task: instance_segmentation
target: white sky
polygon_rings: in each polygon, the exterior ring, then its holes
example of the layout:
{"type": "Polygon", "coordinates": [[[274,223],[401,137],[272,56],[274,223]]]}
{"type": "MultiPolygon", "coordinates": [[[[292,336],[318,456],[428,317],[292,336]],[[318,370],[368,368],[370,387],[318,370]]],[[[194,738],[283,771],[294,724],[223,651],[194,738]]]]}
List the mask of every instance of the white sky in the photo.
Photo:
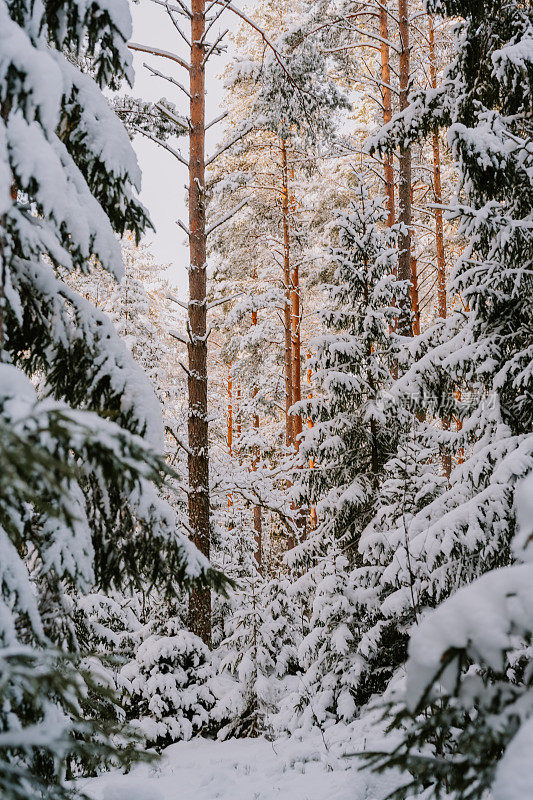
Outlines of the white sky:
{"type": "MultiPolygon", "coordinates": [[[[185,185],[187,181],[187,170],[171,155],[153,143],[138,136],[134,142],[143,174],[142,201],[148,209],[157,231],[146,236],[160,265],[169,265],[168,276],[182,297],[186,297],[188,253],[186,237],[175,221],[178,217],[187,222],[187,209],[185,201],[185,185]]],[[[178,89],[163,79],[151,76],[143,66],[144,61],[162,72],[174,77],[187,87],[188,77],[184,69],[168,60],[141,53],[134,53],[134,64],[136,76],[133,95],[148,100],[157,100],[163,97],[174,103],[183,113],[187,113],[188,98],[178,89]]],[[[172,51],[187,58],[186,46],[174,28],[165,9],[145,0],[139,4],[131,4],[134,26],[133,41],[172,51]]],[[[207,121],[220,114],[224,93],[221,75],[228,61],[228,56],[211,57],[207,71],[207,121]]],[[[224,12],[220,21],[223,29],[237,30],[239,20],[230,12],[224,12]]],[[[223,125],[214,126],[208,141],[208,153],[212,152],[223,133],[223,125]]],[[[177,147],[187,156],[187,143],[185,137],[177,140],[177,147]]],[[[251,8],[253,0],[238,3],[241,8],[251,8]]]]}

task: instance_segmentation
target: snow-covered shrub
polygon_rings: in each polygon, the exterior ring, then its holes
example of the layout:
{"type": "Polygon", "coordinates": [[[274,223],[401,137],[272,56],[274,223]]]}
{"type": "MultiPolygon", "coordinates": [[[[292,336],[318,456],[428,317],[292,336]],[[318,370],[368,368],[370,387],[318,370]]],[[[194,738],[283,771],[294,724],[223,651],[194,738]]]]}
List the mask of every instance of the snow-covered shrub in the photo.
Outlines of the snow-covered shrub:
{"type": "Polygon", "coordinates": [[[107,595],[100,593],[91,593],[77,599],[77,607],[81,616],[80,623],[85,629],[86,641],[86,649],[104,656],[112,656],[116,658],[133,657],[136,645],[142,636],[141,610],[136,596],[124,597],[117,593],[107,595]]]}
{"type": "Polygon", "coordinates": [[[323,729],[339,721],[349,722],[353,719],[355,711],[354,692],[356,662],[354,650],[355,616],[354,593],[351,585],[349,563],[345,557],[337,553],[333,552],[320,567],[321,576],[316,587],[308,633],[300,644],[299,659],[303,672],[297,684],[298,688],[291,700],[293,707],[293,717],[289,727],[307,729],[317,726],[323,729]]]}
{"type": "Polygon", "coordinates": [[[239,736],[255,736],[269,729],[269,715],[276,711],[280,679],[297,671],[297,647],[301,637],[301,613],[291,594],[289,581],[285,579],[266,580],[256,573],[246,580],[243,590],[236,593],[233,599],[233,610],[227,624],[228,635],[221,645],[222,660],[220,667],[222,675],[229,674],[233,679],[231,687],[218,701],[214,713],[222,725],[218,737],[239,736]]]}
{"type": "Polygon", "coordinates": [[[411,636],[405,694],[396,706],[391,727],[399,728],[401,740],[391,753],[371,754],[367,756],[379,769],[398,767],[411,773],[412,779],[391,796],[400,800],[409,789],[428,797],[484,800],[490,790],[493,800],[529,800],[533,790],[533,772],[530,753],[533,740],[533,671],[531,667],[533,635],[533,555],[530,548],[533,531],[533,463],[530,474],[516,488],[518,532],[515,542],[517,553],[526,563],[493,570],[461,589],[425,618],[411,636]],[[432,793],[426,794],[431,785],[432,793]]]}
{"type": "Polygon", "coordinates": [[[170,619],[166,625],[163,634],[151,634],[139,647],[133,660],[123,667],[121,675],[125,682],[127,694],[127,715],[133,726],[140,730],[150,746],[162,748],[181,740],[188,740],[208,728],[210,723],[210,713],[215,701],[210,685],[213,672],[210,651],[200,638],[188,631],[181,628],[181,621],[170,619]]]}
{"type": "Polygon", "coordinates": [[[362,532],[359,544],[359,562],[352,574],[357,622],[357,634],[354,644],[359,660],[355,697],[358,706],[365,704],[373,694],[384,692],[395,671],[406,661],[409,632],[424,607],[432,604],[439,578],[448,583],[439,587],[441,594],[450,590],[449,573],[439,574],[423,550],[421,556],[409,539],[416,515],[446,488],[446,479],[441,473],[439,450],[416,416],[400,409],[404,423],[400,441],[394,455],[384,466],[374,517],[362,532]]]}

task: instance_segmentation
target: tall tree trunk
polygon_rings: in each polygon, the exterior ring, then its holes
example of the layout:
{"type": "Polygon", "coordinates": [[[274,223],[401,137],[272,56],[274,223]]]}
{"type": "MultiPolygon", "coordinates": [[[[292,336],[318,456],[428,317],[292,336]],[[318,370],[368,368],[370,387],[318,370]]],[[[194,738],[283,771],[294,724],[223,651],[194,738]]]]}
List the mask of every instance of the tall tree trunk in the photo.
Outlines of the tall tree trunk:
{"type": "MultiPolygon", "coordinates": [[[[434,194],[436,207],[435,212],[436,236],[437,271],[438,316],[444,319],[447,315],[446,272],[443,223],[441,174],[440,157],[440,146],[438,133],[435,131],[432,136],[433,162],[434,194]]],[[[430,15],[429,20],[429,44],[430,66],[430,79],[432,88],[437,89],[437,80],[434,37],[434,28],[433,21],[430,15]]]]}
{"type": "MultiPolygon", "coordinates": [[[[390,57],[388,22],[387,0],[382,0],[379,6],[379,15],[381,44],[380,48],[381,54],[381,75],[383,110],[383,123],[387,124],[392,118],[392,103],[390,57]]],[[[395,222],[394,176],[392,154],[386,154],[383,161],[388,215],[388,226],[392,227],[395,222]]]]}
{"type": "MultiPolygon", "coordinates": [[[[236,427],[237,431],[237,437],[239,441],[242,429],[241,424],[240,404],[241,398],[241,390],[240,386],[237,386],[236,398],[237,404],[236,413],[237,411],[237,423],[236,427]]],[[[239,448],[237,443],[238,450],[239,448]]]]}
{"type": "Polygon", "coordinates": [[[232,365],[230,361],[228,366],[227,389],[228,398],[227,413],[227,442],[228,452],[231,457],[233,453],[233,416],[232,393],[232,384],[231,369],[232,365]]]}
{"type": "Polygon", "coordinates": [[[289,183],[288,164],[286,142],[282,140],[281,150],[282,156],[282,214],[283,236],[283,276],[285,296],[284,308],[285,368],[285,400],[286,444],[289,448],[294,442],[293,421],[289,411],[292,404],[293,390],[292,355],[291,322],[291,279],[290,258],[289,183]]]}
{"type": "MultiPolygon", "coordinates": [[[[189,192],[189,230],[190,252],[188,323],[189,330],[188,359],[189,363],[188,384],[189,405],[188,428],[189,452],[188,460],[189,484],[188,509],[192,541],[207,558],[210,554],[210,513],[208,445],[206,306],[206,222],[205,199],[205,93],[204,48],[202,41],[205,29],[205,0],[191,0],[190,119],[189,192]]],[[[209,645],[211,637],[211,594],[209,589],[193,589],[190,596],[189,623],[191,631],[209,645]]]]}
{"type": "MultiPolygon", "coordinates": [[[[299,271],[298,264],[294,264],[292,271],[291,308],[291,333],[292,355],[292,402],[295,403],[301,401],[301,343],[300,320],[300,294],[299,271]]],[[[292,419],[293,423],[293,439],[296,448],[299,448],[299,436],[302,432],[302,420],[301,415],[295,414],[292,419]]]]}
{"type": "MultiPolygon", "coordinates": [[[[228,365],[227,390],[228,395],[227,416],[227,443],[228,453],[231,459],[233,453],[233,415],[232,392],[232,384],[231,369],[232,365],[231,361],[228,365]]],[[[233,500],[231,492],[228,495],[228,508],[231,508],[233,504],[233,500]]]]}
{"type": "MultiPolygon", "coordinates": [[[[399,155],[399,221],[401,225],[401,232],[399,238],[398,276],[399,280],[409,282],[411,277],[411,219],[412,215],[411,194],[411,147],[401,147],[399,155]]],[[[399,0],[398,7],[399,15],[400,51],[400,73],[399,78],[400,100],[400,110],[406,109],[408,105],[408,97],[410,74],[410,66],[409,19],[408,0],[399,0]]],[[[398,330],[401,335],[408,336],[412,335],[412,329],[410,297],[408,292],[404,297],[399,311],[398,330]]]]}
{"type": "Polygon", "coordinates": [[[411,259],[411,296],[412,318],[412,331],[414,335],[420,335],[420,312],[419,301],[418,278],[418,268],[417,259],[413,256],[411,259]]]}
{"type": "MultiPolygon", "coordinates": [[[[432,135],[433,165],[434,195],[436,207],[435,212],[435,230],[437,265],[437,309],[439,317],[443,319],[447,318],[446,271],[443,222],[441,173],[440,160],[440,145],[438,132],[434,131],[432,135]]],[[[429,29],[428,33],[430,62],[430,81],[433,89],[437,89],[437,80],[433,18],[429,16],[429,29]]],[[[452,462],[450,454],[445,452],[442,457],[442,464],[445,477],[450,478],[452,462]]],[[[450,420],[447,416],[442,418],[442,430],[450,430],[450,420]]]]}
{"type": "MultiPolygon", "coordinates": [[[[312,531],[315,527],[316,529],[317,519],[316,508],[311,504],[310,511],[310,527],[312,531]]],[[[307,373],[308,395],[308,399],[311,400],[313,396],[312,387],[312,375],[311,368],[308,366],[307,373]]],[[[313,457],[310,457],[309,462],[309,468],[314,470],[315,464],[313,457]]],[[[308,420],[308,428],[312,429],[314,425],[310,417],[308,420]]],[[[308,352],[307,355],[307,359],[310,359],[312,353],[308,352]]]]}
{"type": "MultiPolygon", "coordinates": [[[[262,511],[260,505],[256,504],[254,507],[254,525],[256,549],[255,556],[256,562],[260,572],[262,569],[262,511]]],[[[256,408],[253,419],[253,426],[257,437],[259,430],[259,415],[256,408]]],[[[257,445],[254,449],[253,468],[255,471],[257,468],[259,453],[257,445]]],[[[257,310],[252,310],[252,325],[256,327],[258,319],[257,310]]],[[[253,397],[257,397],[257,387],[253,388],[253,397]]],[[[253,277],[257,278],[256,272],[253,277]]]]}

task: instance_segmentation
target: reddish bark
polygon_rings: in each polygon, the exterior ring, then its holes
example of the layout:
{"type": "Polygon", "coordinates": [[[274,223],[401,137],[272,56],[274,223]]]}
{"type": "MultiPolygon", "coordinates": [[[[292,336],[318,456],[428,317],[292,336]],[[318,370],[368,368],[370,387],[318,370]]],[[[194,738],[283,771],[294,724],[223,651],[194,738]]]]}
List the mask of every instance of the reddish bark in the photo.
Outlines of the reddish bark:
{"type": "MultiPolygon", "coordinates": [[[[256,547],[255,558],[259,571],[262,571],[262,510],[260,505],[254,505],[254,526],[256,547]]],[[[253,420],[253,426],[257,436],[259,431],[259,415],[255,412],[253,420]]],[[[254,449],[253,469],[255,470],[257,467],[259,453],[257,447],[254,449]]],[[[252,313],[252,325],[257,325],[258,317],[257,312],[255,309],[252,313]]],[[[257,388],[253,389],[253,397],[257,396],[257,388]]]]}
{"type": "MultiPolygon", "coordinates": [[[[438,313],[441,318],[446,318],[447,314],[446,279],[446,271],[443,222],[442,201],[441,170],[440,163],[440,146],[438,133],[435,131],[432,136],[433,162],[434,192],[435,203],[437,207],[435,211],[437,264],[437,279],[438,313]]],[[[430,65],[430,79],[432,88],[437,89],[437,83],[433,20],[429,16],[429,43],[430,65]]]]}
{"type": "MultiPolygon", "coordinates": [[[[301,401],[301,346],[300,323],[300,297],[299,268],[297,264],[292,267],[291,306],[291,338],[292,360],[292,402],[295,403],[301,401]]],[[[302,419],[300,414],[294,414],[292,419],[293,429],[293,441],[296,448],[299,449],[299,436],[302,432],[302,419]]]]}
{"type": "Polygon", "coordinates": [[[420,319],[419,298],[418,283],[417,260],[414,256],[411,259],[411,296],[412,318],[412,331],[414,335],[420,335],[420,319]]]}
{"type": "MultiPolygon", "coordinates": [[[[189,232],[190,254],[188,322],[189,330],[188,359],[189,363],[188,384],[189,407],[188,428],[189,451],[188,460],[189,483],[188,510],[192,541],[207,559],[210,554],[210,518],[208,442],[206,308],[206,225],[205,202],[205,94],[204,47],[201,43],[205,28],[205,0],[191,0],[190,120],[189,193],[189,232]]],[[[209,589],[194,588],[191,593],[189,607],[189,623],[191,631],[202,638],[209,645],[211,637],[211,594],[209,589]]]]}
{"type": "Polygon", "coordinates": [[[282,215],[283,237],[283,278],[285,295],[284,310],[284,328],[285,350],[284,366],[285,372],[285,398],[286,444],[289,448],[294,443],[293,422],[289,410],[292,404],[293,392],[292,361],[291,316],[291,284],[290,251],[289,190],[289,182],[287,152],[286,143],[282,140],[281,152],[282,156],[282,215]]]}
{"type": "MultiPolygon", "coordinates": [[[[436,206],[435,213],[435,232],[437,263],[437,309],[439,317],[445,319],[447,315],[446,274],[443,221],[442,202],[442,194],[440,156],[440,145],[438,132],[434,131],[432,135],[433,167],[434,197],[436,206]]],[[[437,89],[437,80],[433,21],[430,15],[428,32],[430,65],[430,80],[432,88],[437,89]]],[[[449,479],[452,464],[450,454],[444,453],[442,457],[442,465],[445,476],[449,479]]],[[[442,427],[445,431],[450,429],[450,420],[447,416],[442,421],[442,427]]]]}
{"type": "MultiPolygon", "coordinates": [[[[383,105],[383,123],[387,124],[392,117],[391,75],[388,23],[387,0],[382,0],[379,6],[380,36],[381,40],[381,89],[383,105]]],[[[385,154],[383,161],[388,214],[388,226],[393,227],[395,220],[394,174],[393,172],[392,154],[385,154]]]]}
{"type": "Polygon", "coordinates": [[[229,455],[232,456],[233,452],[233,417],[232,394],[231,361],[228,367],[227,390],[228,395],[227,416],[227,444],[229,455]]]}
{"type": "MultiPolygon", "coordinates": [[[[401,225],[401,232],[399,238],[398,273],[399,280],[409,282],[411,277],[411,226],[412,216],[411,193],[412,182],[411,173],[411,147],[400,147],[399,158],[399,214],[398,218],[401,225]]],[[[410,74],[409,12],[408,5],[408,0],[398,0],[400,44],[399,71],[400,110],[405,110],[408,105],[408,97],[410,74]]],[[[398,326],[399,333],[405,336],[412,336],[411,308],[410,297],[408,293],[404,298],[399,309],[398,326]]]]}
{"type": "MultiPolygon", "coordinates": [[[[310,524],[311,530],[316,528],[317,523],[317,519],[316,508],[311,504],[310,513],[310,524]]],[[[313,397],[312,388],[312,373],[310,368],[308,368],[307,371],[308,397],[309,401],[313,397]]],[[[315,465],[314,460],[311,456],[309,460],[309,465],[310,469],[314,469],[315,465]]],[[[313,429],[313,423],[310,417],[308,420],[308,425],[309,429],[313,429]]],[[[311,358],[311,353],[307,353],[307,359],[311,358]]]]}

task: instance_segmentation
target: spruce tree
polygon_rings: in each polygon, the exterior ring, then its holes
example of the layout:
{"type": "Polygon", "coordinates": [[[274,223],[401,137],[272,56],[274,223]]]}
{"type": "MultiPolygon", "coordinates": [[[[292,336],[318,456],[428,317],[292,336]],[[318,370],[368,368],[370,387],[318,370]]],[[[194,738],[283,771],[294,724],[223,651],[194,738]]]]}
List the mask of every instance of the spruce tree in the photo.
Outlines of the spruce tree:
{"type": "Polygon", "coordinates": [[[392,449],[392,430],[384,410],[383,395],[390,388],[396,336],[391,332],[396,314],[395,307],[403,287],[394,277],[396,261],[394,232],[385,227],[386,217],[381,199],[371,197],[368,177],[360,173],[354,197],[348,211],[339,213],[335,222],[337,241],[331,253],[334,270],[333,280],[323,287],[328,296],[326,309],[320,313],[327,332],[315,339],[316,352],[309,364],[318,394],[298,407],[313,424],[303,435],[300,450],[302,468],[298,474],[300,500],[316,507],[319,524],[313,537],[328,541],[332,535],[353,546],[369,518],[375,499],[376,488],[385,463],[392,449]]]}
{"type": "MultiPolygon", "coordinates": [[[[479,580],[445,602],[413,637],[411,648],[416,685],[395,721],[408,727],[398,748],[382,763],[407,766],[413,776],[413,788],[434,797],[481,798],[493,783],[497,762],[530,710],[526,699],[530,677],[510,652],[519,653],[531,640],[531,614],[524,592],[522,567],[509,567],[527,544],[527,536],[513,552],[512,541],[517,522],[516,487],[519,480],[531,474],[533,465],[531,349],[532,345],[531,310],[533,297],[532,168],[532,58],[533,14],[530,4],[481,3],[469,0],[431,0],[427,9],[448,16],[462,18],[456,27],[456,55],[439,89],[415,94],[406,113],[393,120],[384,136],[408,142],[441,125],[448,126],[448,141],[459,169],[458,195],[449,213],[458,219],[467,244],[453,271],[451,291],[461,295],[467,310],[454,312],[440,327],[423,357],[408,370],[399,387],[406,395],[416,387],[423,389],[418,409],[446,416],[451,412],[462,421],[461,431],[443,434],[458,458],[447,488],[411,519],[404,536],[408,549],[424,567],[423,580],[435,604],[484,573],[479,580]],[[453,402],[448,382],[457,384],[467,402],[453,402]],[[422,630],[425,648],[429,638],[437,644],[422,658],[422,630]],[[432,745],[427,755],[420,756],[421,746],[432,745]],[[449,388],[441,394],[427,388],[449,388]]],[[[518,785],[498,783],[496,797],[525,798],[518,785]]]]}

